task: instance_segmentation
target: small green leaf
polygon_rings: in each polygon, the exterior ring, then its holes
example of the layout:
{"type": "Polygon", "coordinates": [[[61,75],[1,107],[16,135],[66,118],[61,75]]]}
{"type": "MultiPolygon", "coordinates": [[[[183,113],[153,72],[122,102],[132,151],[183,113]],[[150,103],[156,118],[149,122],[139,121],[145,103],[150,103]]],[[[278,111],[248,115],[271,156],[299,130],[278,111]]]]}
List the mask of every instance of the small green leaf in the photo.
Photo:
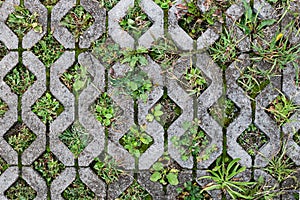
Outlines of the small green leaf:
{"type": "Polygon", "coordinates": [[[105,114],[105,117],[109,119],[110,119],[114,116],[112,114],[108,113],[109,114],[105,114]]]}
{"type": "Polygon", "coordinates": [[[157,111],[161,110],[162,106],[163,105],[159,104],[155,106],[154,110],[158,110],[157,111]]]}
{"type": "Polygon", "coordinates": [[[162,176],[161,177],[161,173],[156,171],[157,172],[155,172],[151,175],[150,180],[154,182],[158,181],[162,176]]]}
{"type": "Polygon", "coordinates": [[[140,56],[139,58],[139,62],[141,65],[142,66],[146,66],[148,63],[147,59],[143,56],[140,56]]]}
{"type": "Polygon", "coordinates": [[[132,81],[128,83],[131,90],[134,91],[138,89],[138,87],[137,83],[136,83],[132,81]]]}
{"type": "Polygon", "coordinates": [[[146,120],[150,122],[152,122],[154,120],[154,116],[152,114],[148,114],[146,117],[146,120]]]}
{"type": "Polygon", "coordinates": [[[151,140],[147,139],[149,138],[142,138],[144,137],[140,138],[140,141],[144,144],[149,144],[151,140]]]}
{"type": "Polygon", "coordinates": [[[166,2],[164,3],[162,3],[161,6],[162,9],[168,9],[169,7],[168,3],[166,2]]]}
{"type": "Polygon", "coordinates": [[[129,25],[134,25],[135,23],[135,21],[131,19],[127,19],[129,20],[127,21],[129,25]]]}
{"type": "Polygon", "coordinates": [[[173,173],[169,173],[166,177],[168,181],[171,185],[178,185],[178,183],[179,183],[177,174],[173,173]]]}
{"type": "Polygon", "coordinates": [[[164,169],[163,164],[160,162],[156,162],[158,163],[153,164],[152,168],[156,171],[160,171],[164,169]]]}
{"type": "Polygon", "coordinates": [[[269,20],[265,20],[261,21],[261,22],[258,27],[257,29],[260,30],[267,26],[269,26],[273,25],[276,21],[275,19],[267,19],[269,20]]]}
{"type": "Polygon", "coordinates": [[[214,23],[213,19],[209,18],[207,18],[206,21],[211,25],[215,24],[214,23]]]}
{"type": "Polygon", "coordinates": [[[164,113],[161,111],[155,111],[154,114],[155,117],[158,117],[163,115],[164,113]]]}

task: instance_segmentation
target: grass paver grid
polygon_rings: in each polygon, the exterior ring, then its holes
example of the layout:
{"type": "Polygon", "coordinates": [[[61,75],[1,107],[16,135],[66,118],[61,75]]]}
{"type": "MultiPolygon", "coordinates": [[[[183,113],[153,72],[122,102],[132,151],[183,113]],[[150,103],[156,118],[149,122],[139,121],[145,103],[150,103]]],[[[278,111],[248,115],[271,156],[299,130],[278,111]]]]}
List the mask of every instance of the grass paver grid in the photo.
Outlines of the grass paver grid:
{"type": "Polygon", "coordinates": [[[300,156],[299,133],[300,127],[299,60],[300,50],[299,23],[300,3],[296,0],[285,1],[271,0],[230,0],[225,3],[218,0],[197,1],[193,0],[63,0],[31,1],[1,0],[0,8],[0,93],[0,199],[154,199],[299,199],[300,189],[300,156]],[[21,68],[30,71],[26,73],[17,73],[16,69],[21,68]],[[21,125],[27,128],[25,132],[14,128],[21,125]],[[13,85],[22,85],[22,91],[15,89],[13,85]],[[27,85],[22,83],[31,77],[32,81],[27,85]],[[15,29],[22,23],[21,29],[15,29]]]}

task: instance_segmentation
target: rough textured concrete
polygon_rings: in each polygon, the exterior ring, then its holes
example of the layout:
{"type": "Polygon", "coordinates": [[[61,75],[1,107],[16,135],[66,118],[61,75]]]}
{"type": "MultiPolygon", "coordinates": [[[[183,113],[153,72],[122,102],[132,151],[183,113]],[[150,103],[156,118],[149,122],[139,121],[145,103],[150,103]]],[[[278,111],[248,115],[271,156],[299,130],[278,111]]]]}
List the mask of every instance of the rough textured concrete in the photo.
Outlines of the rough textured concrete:
{"type": "MultiPolygon", "coordinates": [[[[299,24],[290,31],[286,28],[291,20],[299,17],[288,12],[281,18],[284,13],[266,0],[253,0],[253,11],[262,20],[275,19],[278,23],[262,28],[263,37],[257,38],[245,33],[235,22],[245,17],[245,9],[241,0],[237,0],[224,11],[224,24],[215,23],[204,30],[197,39],[193,39],[178,23],[180,7],[185,0],[178,0],[167,10],[163,10],[152,0],[140,0],[140,6],[153,25],[139,38],[134,38],[118,24],[131,7],[137,4],[137,0],[121,0],[110,10],[100,7],[98,0],[59,0],[50,11],[40,0],[5,0],[0,7],[0,42],[7,46],[8,52],[0,61],[0,99],[8,105],[8,109],[0,119],[0,157],[10,166],[2,172],[0,167],[0,199],[7,199],[5,193],[20,177],[37,192],[36,199],[50,199],[55,200],[64,199],[61,194],[78,177],[95,195],[95,199],[116,199],[136,181],[156,200],[172,200],[178,197],[176,189],[183,186],[185,182],[192,181],[202,187],[212,184],[210,180],[198,178],[209,174],[206,170],[215,167],[216,160],[226,153],[231,159],[240,158],[239,163],[248,169],[238,176],[234,180],[258,180],[259,176],[263,176],[268,184],[276,189],[287,188],[300,182],[300,144],[293,137],[300,129],[300,84],[295,83],[296,74],[299,73],[299,54],[294,66],[290,63],[278,70],[276,76],[270,76],[270,82],[254,98],[250,98],[246,91],[238,84],[238,80],[244,73],[247,67],[254,65],[253,54],[257,53],[251,44],[261,44],[264,49],[268,48],[265,41],[270,42],[275,37],[279,28],[291,45],[300,45],[299,24]],[[150,49],[154,41],[160,38],[169,38],[174,42],[180,55],[170,69],[165,69],[148,55],[144,56],[149,63],[145,66],[138,66],[140,71],[144,72],[152,82],[153,88],[148,94],[146,101],[134,99],[113,85],[109,79],[122,77],[133,68],[126,63],[115,62],[109,69],[93,55],[91,49],[95,41],[105,36],[109,37],[122,48],[136,49],[141,46],[150,49]],[[187,132],[183,128],[183,122],[191,122],[196,118],[200,120],[199,126],[209,138],[208,146],[200,154],[213,147],[217,147],[206,160],[196,162],[196,156],[190,156],[186,161],[182,160],[181,153],[171,140],[173,136],[180,137],[187,132]],[[35,32],[32,28],[21,39],[7,24],[7,17],[16,10],[14,6],[21,4],[31,12],[38,14],[38,21],[42,27],[42,33],[35,32]],[[153,138],[153,144],[137,159],[121,145],[120,139],[136,124],[146,127],[145,132],[153,138]],[[208,50],[210,46],[219,41],[224,28],[229,29],[231,39],[238,42],[235,47],[238,55],[224,70],[213,59],[208,50]],[[74,35],[60,23],[67,13],[78,4],[93,16],[94,24],[80,35],[77,43],[74,35]],[[267,173],[264,169],[270,165],[270,159],[277,155],[284,139],[286,140],[286,158],[290,158],[293,163],[293,168],[298,170],[294,175],[296,179],[290,178],[279,184],[272,173],[267,173]],[[32,48],[48,33],[53,31],[53,36],[65,49],[61,56],[48,68],[38,58],[32,48]],[[71,151],[58,137],[78,120],[92,139],[76,158],[71,151]],[[148,121],[147,117],[153,107],[166,95],[182,110],[180,116],[166,128],[158,120],[148,121]],[[94,160],[105,152],[120,163],[120,169],[125,171],[115,183],[107,184],[93,169],[94,160]],[[23,122],[37,137],[22,154],[16,152],[3,136],[18,122],[23,122]],[[32,107],[47,91],[63,105],[63,111],[50,123],[43,123],[37,115],[32,111],[32,107]],[[105,127],[95,117],[91,107],[103,92],[107,92],[119,112],[113,126],[105,127]],[[34,169],[34,163],[48,149],[66,167],[49,185],[38,171],[34,169]],[[165,185],[149,180],[153,172],[152,165],[163,158],[165,153],[170,157],[169,165],[179,170],[178,177],[179,182],[178,186],[165,185]],[[35,77],[35,81],[20,97],[12,91],[5,78],[12,70],[19,65],[27,68],[35,77]],[[265,110],[278,95],[285,95],[297,108],[286,123],[279,125],[265,110]],[[78,93],[69,90],[61,80],[62,74],[78,63],[86,68],[91,81],[78,93]],[[236,140],[252,123],[268,137],[268,141],[251,156],[236,140]],[[209,110],[224,97],[232,100],[239,110],[239,115],[226,127],[217,121],[209,110]],[[182,82],[187,68],[192,66],[201,71],[208,83],[207,88],[198,96],[192,95],[182,82]]],[[[231,198],[219,190],[207,191],[212,199],[231,198]]],[[[294,190],[288,191],[282,196],[273,199],[295,199],[294,194],[299,192],[299,186],[294,190]]],[[[268,71],[273,66],[265,60],[255,63],[258,69],[268,71]]],[[[202,12],[208,12],[207,1],[197,0],[199,8],[202,12]]],[[[292,1],[290,7],[293,12],[300,12],[300,5],[298,1],[292,1]]]]}

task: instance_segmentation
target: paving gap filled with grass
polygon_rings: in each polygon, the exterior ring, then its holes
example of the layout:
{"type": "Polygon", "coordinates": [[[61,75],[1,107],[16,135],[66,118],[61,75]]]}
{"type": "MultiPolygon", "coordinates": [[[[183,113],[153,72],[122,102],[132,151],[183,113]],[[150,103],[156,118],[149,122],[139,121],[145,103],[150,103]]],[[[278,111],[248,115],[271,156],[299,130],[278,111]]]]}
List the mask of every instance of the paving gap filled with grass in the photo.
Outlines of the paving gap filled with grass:
{"type": "MultiPolygon", "coordinates": [[[[180,127],[186,132],[180,137],[169,138],[168,129],[184,111],[168,95],[168,88],[164,87],[163,96],[149,110],[147,122],[157,121],[164,129],[164,154],[149,169],[151,182],[161,184],[166,195],[169,186],[178,186],[176,199],[211,199],[210,191],[215,190],[221,191],[222,199],[233,198],[250,199],[276,194],[276,188],[268,187],[268,183],[260,177],[254,181],[254,171],[260,169],[268,173],[283,187],[287,178],[292,178],[297,166],[287,154],[286,145],[283,141],[277,154],[269,158],[269,164],[263,168],[255,168],[254,160],[259,151],[270,139],[255,123],[256,98],[272,81],[274,77],[280,76],[287,65],[297,63],[299,55],[299,44],[292,44],[279,28],[270,40],[265,39],[263,30],[277,23],[275,19],[265,20],[254,12],[253,0],[250,4],[242,3],[246,12],[234,23],[250,40],[250,51],[242,51],[237,45],[242,41],[234,37],[235,31],[225,24],[225,12],[233,2],[207,1],[208,10],[204,11],[198,7],[199,3],[195,0],[185,1],[175,6],[176,2],[168,0],[153,0],[164,12],[164,36],[154,41],[150,49],[138,46],[138,39],[154,24],[140,6],[140,0],[134,0],[134,7],[128,9],[125,16],[119,21],[119,25],[135,39],[135,49],[121,48],[108,35],[108,19],[106,15],[105,34],[87,49],[79,49],[79,41],[84,32],[94,23],[94,18],[77,2],[60,23],[72,33],[76,40],[75,49],[75,64],[59,77],[61,81],[74,94],[76,101],[75,121],[69,128],[61,133],[59,138],[75,156],[76,179],[62,192],[63,199],[95,199],[96,195],[83,181],[79,175],[78,157],[92,140],[88,132],[78,121],[78,96],[93,80],[85,66],[78,65],[78,56],[84,52],[91,52],[105,68],[105,87],[101,94],[89,108],[95,119],[104,127],[105,137],[105,148],[89,166],[100,179],[106,183],[106,190],[126,173],[119,167],[123,164],[108,155],[107,150],[110,134],[119,116],[124,114],[108,93],[110,87],[118,88],[119,92],[134,100],[134,124],[118,141],[135,159],[134,180],[117,199],[152,199],[150,193],[138,181],[138,159],[155,142],[146,130],[145,124],[138,124],[138,101],[147,102],[150,93],[156,86],[142,68],[148,65],[147,55],[162,67],[164,81],[176,66],[177,61],[187,54],[192,57],[190,65],[185,67],[184,73],[179,82],[181,87],[192,96],[194,105],[193,116],[194,120],[183,122],[180,127]],[[196,40],[209,28],[213,27],[217,23],[221,23],[222,31],[217,41],[206,49],[211,58],[222,69],[223,87],[223,95],[208,110],[210,116],[222,127],[223,135],[222,153],[207,170],[208,174],[200,178],[207,180],[208,184],[200,186],[197,182],[197,163],[208,159],[218,147],[206,148],[212,140],[200,126],[201,122],[197,119],[198,99],[213,82],[196,66],[197,46],[196,40]],[[225,71],[233,62],[240,62],[238,56],[245,53],[250,55],[251,64],[241,71],[235,82],[251,102],[252,114],[252,123],[237,137],[237,142],[252,158],[251,176],[249,180],[245,180],[246,175],[241,175],[246,171],[246,167],[239,165],[240,159],[230,157],[227,152],[227,129],[243,112],[227,95],[227,86],[225,71]],[[193,40],[193,52],[182,52],[170,38],[168,34],[168,11],[173,5],[178,9],[178,24],[193,40]],[[180,174],[184,169],[169,155],[168,143],[169,139],[180,153],[183,162],[193,157],[192,179],[180,185],[180,174]],[[129,69],[120,76],[115,74],[113,67],[118,62],[129,69]],[[271,71],[260,66],[265,62],[271,66],[271,71]]],[[[30,50],[45,64],[47,92],[32,106],[32,110],[46,126],[46,150],[31,166],[44,178],[48,188],[48,198],[50,199],[50,187],[52,182],[66,168],[51,151],[49,143],[50,124],[64,111],[64,107],[50,92],[50,67],[62,54],[65,50],[53,36],[50,27],[50,13],[57,0],[43,0],[42,2],[48,9],[48,21],[47,34],[30,50]]],[[[21,48],[23,35],[32,29],[38,33],[42,29],[36,19],[37,15],[24,8],[24,1],[9,17],[6,23],[19,36],[19,63],[4,79],[14,93],[19,95],[18,116],[21,120],[21,97],[36,80],[35,76],[22,63],[22,53],[26,50],[21,48]]],[[[283,140],[283,126],[292,122],[292,115],[300,110],[298,106],[280,90],[279,95],[268,104],[264,109],[280,130],[280,139],[283,140]]],[[[3,137],[19,155],[18,165],[22,174],[21,155],[36,138],[35,134],[20,120],[3,137]]],[[[21,174],[17,181],[4,195],[9,199],[33,199],[37,194],[22,178],[21,174]]],[[[100,8],[105,8],[107,14],[120,0],[97,0],[100,8]]],[[[274,0],[268,0],[270,4],[278,9],[285,7],[287,3],[274,0]]],[[[6,103],[0,99],[0,119],[9,109],[6,103]]],[[[0,174],[5,173],[8,167],[6,161],[0,157],[0,174]]],[[[0,60],[9,52],[4,44],[0,43],[0,60]]],[[[299,132],[296,130],[292,137],[296,144],[300,145],[299,132]]],[[[295,85],[299,86],[299,68],[295,77],[295,85]]],[[[299,186],[289,189],[299,190],[299,186]]]]}

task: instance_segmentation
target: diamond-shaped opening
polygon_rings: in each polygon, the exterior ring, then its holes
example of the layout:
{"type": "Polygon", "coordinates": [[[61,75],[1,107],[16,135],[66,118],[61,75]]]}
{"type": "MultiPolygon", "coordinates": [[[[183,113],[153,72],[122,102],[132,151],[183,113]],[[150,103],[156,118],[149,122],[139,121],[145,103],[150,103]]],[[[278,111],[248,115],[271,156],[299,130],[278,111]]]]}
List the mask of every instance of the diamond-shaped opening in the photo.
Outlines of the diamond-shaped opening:
{"type": "MultiPolygon", "coordinates": [[[[261,35],[261,27],[265,27],[271,25],[270,22],[270,21],[266,23],[261,23],[264,21],[256,12],[255,13],[249,1],[249,3],[244,3],[243,6],[245,10],[244,14],[236,21],[235,25],[241,29],[239,30],[242,30],[244,34],[253,37],[251,38],[252,40],[255,38],[259,35],[261,35]]],[[[275,23],[274,21],[273,25],[275,23]]]]}
{"type": "Polygon", "coordinates": [[[90,27],[91,27],[95,20],[94,19],[91,14],[86,11],[81,5],[77,5],[77,6],[72,8],[61,21],[61,25],[65,26],[73,35],[75,38],[76,42],[78,42],[80,36],[90,27]]]}
{"type": "Polygon", "coordinates": [[[152,196],[135,180],[134,180],[132,184],[116,199],[137,199],[152,200],[152,196]]]}
{"type": "Polygon", "coordinates": [[[46,180],[47,185],[51,185],[50,184],[65,168],[65,167],[54,155],[48,148],[47,151],[38,158],[33,164],[34,169],[40,173],[42,177],[46,180]]]}
{"type": "Polygon", "coordinates": [[[109,68],[115,64],[119,59],[122,54],[121,55],[121,50],[119,45],[114,42],[110,37],[104,36],[103,37],[93,43],[92,50],[92,54],[98,59],[99,59],[106,68],[109,68]]]}
{"type": "Polygon", "coordinates": [[[64,47],[53,37],[52,33],[49,33],[43,37],[33,48],[32,50],[39,59],[44,63],[46,67],[50,67],[63,53],[64,51],[64,47]]]}
{"type": "Polygon", "coordinates": [[[28,9],[23,6],[14,6],[15,10],[15,11],[8,16],[6,23],[10,29],[16,33],[18,37],[22,37],[21,38],[26,34],[32,29],[36,32],[41,33],[42,31],[42,26],[38,21],[38,14],[36,13],[31,13],[28,9]]]}
{"type": "Polygon", "coordinates": [[[152,25],[153,24],[151,21],[138,4],[139,4],[140,0],[134,6],[134,7],[129,8],[126,15],[123,19],[121,19],[119,25],[120,23],[121,28],[129,33],[133,38],[137,39],[141,37],[152,25]]]}
{"type": "Polygon", "coordinates": [[[177,199],[183,200],[186,199],[197,199],[206,200],[210,200],[212,199],[210,195],[205,191],[202,192],[202,188],[203,189],[197,182],[193,181],[187,181],[189,182],[185,182],[181,188],[177,189],[178,195],[176,198],[177,199]]]}
{"type": "MultiPolygon", "coordinates": [[[[236,24],[238,28],[239,27],[240,30],[243,31],[244,34],[250,36],[248,35],[255,36],[256,32],[255,27],[253,26],[255,22],[250,21],[249,23],[249,18],[248,20],[245,14],[244,14],[237,20],[236,24]]],[[[261,20],[261,19],[258,14],[257,16],[256,23],[259,24],[261,20]]],[[[252,11],[252,17],[255,17],[256,15],[257,14],[252,11]]],[[[248,3],[249,8],[252,10],[252,9],[248,3]]]]}
{"type": "Polygon", "coordinates": [[[162,156],[151,166],[150,171],[151,172],[150,181],[155,182],[157,182],[163,185],[167,185],[168,184],[173,185],[177,185],[179,181],[178,180],[178,173],[179,173],[181,169],[177,162],[170,158],[170,156],[165,154],[165,155],[162,156]]]}
{"type": "Polygon", "coordinates": [[[47,92],[42,96],[42,97],[38,99],[34,105],[32,106],[32,110],[41,120],[44,124],[50,123],[53,121],[63,112],[64,108],[61,104],[51,93],[47,92]]]}
{"type": "Polygon", "coordinates": [[[106,92],[105,92],[101,94],[99,98],[98,97],[93,105],[92,103],[91,110],[94,114],[95,117],[103,126],[108,127],[112,126],[115,122],[118,116],[120,116],[123,112],[123,111],[110,97],[106,92]]]}
{"type": "Polygon", "coordinates": [[[13,92],[20,96],[25,93],[30,86],[33,85],[36,80],[36,78],[35,76],[27,67],[20,64],[21,65],[19,65],[11,70],[5,77],[4,80],[8,86],[12,89],[13,92]]]}
{"type": "MultiPolygon", "coordinates": [[[[249,179],[251,175],[247,173],[245,175],[244,171],[247,169],[241,170],[245,166],[240,165],[239,160],[239,158],[234,159],[231,157],[226,153],[221,155],[207,168],[213,172],[209,172],[209,176],[213,177],[211,178],[205,178],[205,182],[209,180],[209,185],[217,185],[221,187],[222,187],[223,183],[226,182],[237,182],[236,184],[234,183],[233,185],[241,185],[237,183],[239,182],[242,184],[243,183],[248,182],[248,177],[249,179]],[[237,171],[239,173],[232,173],[233,171],[237,171]],[[228,173],[232,175],[228,176],[228,173]],[[216,181],[211,181],[214,180],[216,181]]],[[[228,192],[236,197],[234,199],[238,198],[237,194],[232,192],[232,191],[236,191],[240,194],[244,194],[244,190],[239,189],[233,186],[228,184],[229,189],[224,191],[224,195],[229,196],[227,197],[231,196],[228,192]]],[[[227,198],[225,199],[229,199],[231,198],[227,198]]]]}
{"type": "Polygon", "coordinates": [[[117,6],[117,3],[121,0],[108,0],[110,1],[104,0],[97,0],[99,3],[101,8],[103,7],[108,11],[110,11],[116,4],[117,6]]]}
{"type": "Polygon", "coordinates": [[[77,158],[80,154],[88,145],[93,139],[92,135],[90,135],[87,131],[79,122],[80,121],[75,121],[69,128],[59,135],[59,139],[65,144],[74,155],[77,158]]]}
{"type": "Polygon", "coordinates": [[[52,9],[55,4],[56,6],[56,3],[60,0],[40,0],[42,4],[46,6],[48,9],[52,9]]]}
{"type": "Polygon", "coordinates": [[[76,63],[62,74],[61,73],[60,79],[62,83],[64,83],[67,88],[72,92],[76,93],[80,93],[83,89],[87,87],[87,85],[93,81],[93,77],[91,75],[87,70],[87,68],[76,63]]]}
{"type": "Polygon", "coordinates": [[[96,199],[95,197],[95,193],[82,182],[83,181],[79,179],[81,178],[76,177],[76,179],[63,191],[62,196],[63,198],[67,200],[80,199],[91,200],[96,199]]]}
{"type": "Polygon", "coordinates": [[[129,131],[121,137],[119,141],[122,146],[131,154],[136,157],[140,157],[140,155],[146,151],[153,143],[154,141],[152,137],[146,133],[145,128],[146,127],[134,125],[132,126],[131,126],[129,131]]]}
{"type": "Polygon", "coordinates": [[[8,54],[8,48],[4,45],[5,44],[0,41],[0,62],[4,56],[8,54]]]}
{"type": "Polygon", "coordinates": [[[196,158],[198,162],[199,162],[203,160],[207,160],[212,152],[216,150],[216,147],[212,147],[212,149],[207,150],[207,146],[208,146],[211,140],[211,139],[199,125],[199,121],[194,121],[192,122],[184,122],[182,126],[185,131],[186,131],[181,137],[173,136],[171,139],[171,141],[175,147],[179,150],[181,157],[182,160],[185,161],[189,159],[191,155],[192,156],[196,158]]]}
{"type": "Polygon", "coordinates": [[[293,136],[293,140],[300,146],[300,130],[296,132],[295,132],[293,136]]]}
{"type": "Polygon", "coordinates": [[[166,94],[164,94],[162,98],[149,110],[149,114],[147,116],[148,121],[152,121],[154,119],[158,122],[163,126],[166,131],[174,121],[181,115],[182,111],[182,109],[166,94]]]}
{"type": "Polygon", "coordinates": [[[247,94],[247,95],[253,99],[270,83],[270,81],[267,76],[260,71],[257,67],[253,66],[251,67],[247,67],[241,75],[237,81],[238,85],[243,88],[243,89],[247,94]]]}
{"type": "MultiPolygon", "coordinates": [[[[265,44],[268,45],[263,39],[262,41],[262,37],[265,37],[264,30],[266,27],[270,27],[276,23],[276,19],[263,19],[257,12],[256,13],[252,7],[250,2],[246,3],[244,3],[243,6],[245,10],[244,14],[237,20],[236,20],[235,24],[245,35],[249,36],[252,41],[256,39],[265,44]]],[[[280,12],[279,9],[283,8],[282,6],[281,8],[277,8],[278,12],[280,12]]],[[[283,1],[279,1],[277,2],[281,2],[283,1]]]]}
{"type": "Polygon", "coordinates": [[[270,158],[269,163],[265,168],[264,166],[264,171],[265,171],[273,177],[280,183],[281,183],[292,175],[297,169],[296,170],[296,165],[293,161],[293,160],[289,158],[286,154],[287,149],[285,148],[287,147],[282,146],[282,147],[277,155],[275,155],[270,158]]]}
{"type": "Polygon", "coordinates": [[[184,3],[176,6],[177,10],[177,15],[179,18],[178,23],[181,28],[192,38],[195,40],[199,38],[204,31],[206,30],[216,22],[224,23],[223,14],[226,11],[230,4],[226,3],[226,1],[206,1],[203,6],[206,8],[202,8],[203,12],[199,9],[198,5],[197,0],[190,0],[188,1],[184,1],[184,3]]]}
{"type": "Polygon", "coordinates": [[[147,102],[149,92],[153,89],[153,85],[152,81],[144,71],[142,71],[139,67],[135,67],[132,71],[129,67],[127,67],[120,69],[118,65],[117,68],[118,72],[111,71],[110,76],[110,81],[111,85],[115,88],[115,91],[114,91],[116,95],[123,94],[129,95],[135,100],[142,100],[145,102],[147,102]]]}
{"type": "Polygon", "coordinates": [[[185,4],[182,8],[180,6],[178,24],[191,38],[195,40],[199,38],[201,35],[209,26],[208,22],[205,20],[203,20],[202,14],[197,4],[197,0],[191,0],[190,2],[185,4]]]}
{"type": "Polygon", "coordinates": [[[247,129],[243,131],[243,132],[237,139],[237,141],[250,156],[255,156],[261,147],[269,141],[269,137],[258,128],[255,124],[251,124],[247,129]]]}
{"type": "Polygon", "coordinates": [[[238,48],[238,44],[239,42],[236,37],[231,36],[234,34],[233,30],[227,28],[223,28],[222,32],[218,40],[211,45],[208,50],[209,53],[215,63],[224,70],[234,61],[236,60],[239,54],[238,48]]]}
{"type": "Polygon", "coordinates": [[[23,123],[18,122],[4,135],[4,139],[11,145],[14,150],[21,154],[22,152],[23,154],[24,150],[28,148],[36,138],[36,135],[23,123]]]}
{"type": "Polygon", "coordinates": [[[299,106],[293,104],[293,102],[288,99],[284,94],[280,94],[267,106],[266,111],[273,120],[280,126],[281,126],[285,123],[290,121],[289,118],[294,114],[297,109],[299,109],[299,106]]]}
{"type": "Polygon", "coordinates": [[[239,115],[240,111],[240,110],[232,100],[227,97],[222,96],[216,103],[214,103],[208,110],[210,115],[223,127],[228,127],[230,123],[232,123],[237,116],[239,115]]]}
{"type": "Polygon", "coordinates": [[[181,86],[192,95],[196,95],[197,97],[199,96],[207,89],[211,82],[211,80],[207,77],[204,74],[198,67],[192,66],[191,67],[187,67],[185,72],[181,78],[180,83],[181,86]]]}
{"type": "Polygon", "coordinates": [[[6,102],[4,102],[0,97],[0,117],[1,119],[8,110],[8,104],[7,106],[6,102]]]}
{"type": "Polygon", "coordinates": [[[6,161],[2,158],[0,156],[0,176],[9,166],[6,161]]]}
{"type": "Polygon", "coordinates": [[[124,174],[123,167],[122,169],[122,164],[120,160],[115,160],[113,157],[106,153],[102,153],[99,157],[96,157],[90,166],[95,173],[103,180],[107,183],[105,184],[109,184],[113,183],[118,180],[120,176],[124,174]]]}
{"type": "Polygon", "coordinates": [[[157,39],[153,42],[149,52],[150,57],[156,62],[164,69],[170,68],[170,67],[174,66],[177,61],[180,57],[178,48],[177,47],[173,41],[165,37],[157,39]]]}
{"type": "Polygon", "coordinates": [[[30,200],[35,199],[36,195],[37,195],[36,191],[24,180],[22,178],[18,178],[18,179],[9,189],[4,192],[4,196],[5,195],[7,199],[23,199],[30,200]]]}

